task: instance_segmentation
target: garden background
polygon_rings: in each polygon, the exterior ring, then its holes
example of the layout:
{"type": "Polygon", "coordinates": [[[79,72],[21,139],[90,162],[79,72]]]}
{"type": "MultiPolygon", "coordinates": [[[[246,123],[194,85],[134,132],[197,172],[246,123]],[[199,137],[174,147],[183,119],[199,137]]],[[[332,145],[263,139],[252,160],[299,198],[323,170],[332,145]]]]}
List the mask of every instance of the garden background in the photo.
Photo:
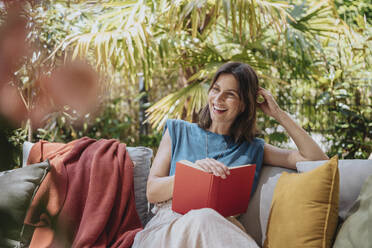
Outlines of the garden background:
{"type": "MultiPolygon", "coordinates": [[[[219,66],[228,61],[240,61],[250,64],[258,73],[261,85],[272,92],[280,106],[294,117],[322,146],[330,157],[337,154],[342,158],[368,158],[372,151],[372,5],[369,0],[275,1],[245,0],[216,0],[172,1],[168,0],[112,1],[72,1],[22,1],[22,15],[27,21],[27,42],[33,46],[32,54],[25,56],[8,84],[16,89],[29,113],[36,108],[41,77],[50,74],[53,69],[69,61],[86,60],[99,76],[99,90],[95,102],[96,108],[81,113],[68,104],[56,111],[49,111],[39,118],[38,124],[34,124],[31,118],[25,118],[15,124],[2,116],[0,123],[1,157],[12,161],[12,166],[20,165],[21,144],[26,140],[34,142],[40,139],[58,142],[67,142],[85,136],[96,138],[115,138],[131,146],[151,146],[155,152],[161,138],[163,124],[167,118],[179,118],[195,122],[197,113],[206,102],[206,92],[212,76],[219,66]]],[[[289,137],[278,123],[259,112],[257,121],[261,136],[266,142],[282,147],[292,147],[289,137]]],[[[8,12],[7,1],[0,1],[0,25],[6,25],[8,12]]],[[[55,99],[48,102],[55,105],[55,99]]]]}

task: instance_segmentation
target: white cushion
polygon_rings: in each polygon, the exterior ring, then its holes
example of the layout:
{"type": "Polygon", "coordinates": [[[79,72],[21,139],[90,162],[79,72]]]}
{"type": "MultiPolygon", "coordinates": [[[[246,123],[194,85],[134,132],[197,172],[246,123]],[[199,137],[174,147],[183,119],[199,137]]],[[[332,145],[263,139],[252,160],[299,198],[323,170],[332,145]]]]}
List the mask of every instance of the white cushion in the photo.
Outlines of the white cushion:
{"type": "Polygon", "coordinates": [[[25,167],[27,164],[28,157],[31,149],[34,144],[35,143],[32,143],[27,141],[23,143],[23,156],[22,167],[25,167]]]}

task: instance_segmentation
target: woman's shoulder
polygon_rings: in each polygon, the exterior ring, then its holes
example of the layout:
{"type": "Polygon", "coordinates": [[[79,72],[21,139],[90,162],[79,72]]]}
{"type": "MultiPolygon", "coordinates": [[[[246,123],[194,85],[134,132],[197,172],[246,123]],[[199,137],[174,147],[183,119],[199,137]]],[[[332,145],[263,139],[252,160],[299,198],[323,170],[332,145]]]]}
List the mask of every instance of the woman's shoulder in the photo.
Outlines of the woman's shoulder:
{"type": "Polygon", "coordinates": [[[265,143],[264,139],[256,137],[253,139],[253,142],[260,144],[264,144],[265,143]]]}
{"type": "Polygon", "coordinates": [[[187,121],[179,119],[167,119],[166,123],[170,124],[171,123],[174,125],[191,125],[194,124],[187,121]]]}
{"type": "Polygon", "coordinates": [[[244,141],[244,142],[240,144],[240,150],[245,154],[249,154],[249,157],[253,157],[257,155],[255,154],[261,154],[264,150],[264,146],[265,142],[263,139],[259,138],[255,137],[257,138],[254,138],[250,141],[244,141]]]}
{"type": "Polygon", "coordinates": [[[172,129],[173,131],[180,130],[185,130],[183,129],[192,130],[198,128],[197,124],[195,123],[190,123],[190,122],[178,119],[169,119],[166,122],[166,126],[164,127],[171,131],[172,129]]]}

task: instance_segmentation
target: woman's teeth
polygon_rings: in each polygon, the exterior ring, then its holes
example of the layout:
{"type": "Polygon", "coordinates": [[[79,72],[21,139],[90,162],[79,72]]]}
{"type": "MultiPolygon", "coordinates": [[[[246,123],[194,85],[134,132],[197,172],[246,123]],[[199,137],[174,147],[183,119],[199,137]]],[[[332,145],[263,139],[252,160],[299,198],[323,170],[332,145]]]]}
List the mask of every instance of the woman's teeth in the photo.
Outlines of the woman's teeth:
{"type": "Polygon", "coordinates": [[[227,110],[227,109],[214,106],[214,109],[217,111],[222,112],[227,110]]]}

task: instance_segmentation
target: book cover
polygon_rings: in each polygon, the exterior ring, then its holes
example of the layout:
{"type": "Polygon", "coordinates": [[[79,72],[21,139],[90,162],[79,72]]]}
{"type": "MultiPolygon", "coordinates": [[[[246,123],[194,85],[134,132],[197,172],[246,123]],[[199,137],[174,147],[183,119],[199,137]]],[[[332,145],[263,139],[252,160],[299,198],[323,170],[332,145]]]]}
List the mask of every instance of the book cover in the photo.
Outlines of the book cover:
{"type": "Polygon", "coordinates": [[[211,208],[215,210],[225,217],[244,213],[247,209],[253,184],[254,177],[256,166],[255,164],[250,164],[239,166],[229,167],[230,175],[227,175],[226,179],[223,179],[205,171],[193,163],[186,160],[183,160],[176,163],[176,167],[174,187],[173,191],[172,210],[179,213],[184,214],[193,209],[207,208],[211,208]]]}

